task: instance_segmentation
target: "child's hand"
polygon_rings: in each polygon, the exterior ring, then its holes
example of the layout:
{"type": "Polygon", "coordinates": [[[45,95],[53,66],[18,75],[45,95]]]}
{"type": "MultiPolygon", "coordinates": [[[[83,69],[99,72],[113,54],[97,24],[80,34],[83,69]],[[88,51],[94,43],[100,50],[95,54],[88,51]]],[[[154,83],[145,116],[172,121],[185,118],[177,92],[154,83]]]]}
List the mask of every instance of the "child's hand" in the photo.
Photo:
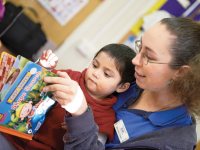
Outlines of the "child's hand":
{"type": "Polygon", "coordinates": [[[43,88],[43,91],[46,92],[50,91],[53,92],[54,99],[58,102],[59,102],[62,107],[67,111],[73,115],[75,116],[83,114],[87,109],[88,107],[85,97],[80,87],[76,81],[70,79],[70,78],[67,73],[58,71],[57,74],[60,77],[44,77],[44,80],[45,82],[51,84],[43,88]]]}
{"type": "Polygon", "coordinates": [[[50,69],[52,69],[56,67],[58,61],[58,57],[51,51],[53,50],[47,50],[43,51],[42,55],[41,55],[39,60],[39,64],[45,68],[50,69]]]}

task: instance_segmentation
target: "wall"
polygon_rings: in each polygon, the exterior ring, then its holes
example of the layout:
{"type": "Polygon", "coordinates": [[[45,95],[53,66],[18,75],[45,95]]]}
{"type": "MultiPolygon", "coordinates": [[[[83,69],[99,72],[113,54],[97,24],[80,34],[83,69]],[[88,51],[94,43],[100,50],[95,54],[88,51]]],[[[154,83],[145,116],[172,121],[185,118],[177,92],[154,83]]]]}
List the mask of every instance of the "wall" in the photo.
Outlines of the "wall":
{"type": "Polygon", "coordinates": [[[76,70],[81,70],[86,67],[96,51],[97,51],[103,46],[109,43],[119,42],[122,38],[130,29],[133,24],[158,0],[127,0],[105,0],[99,5],[91,15],[75,30],[55,52],[59,57],[59,61],[58,68],[73,68],[76,70]]]}

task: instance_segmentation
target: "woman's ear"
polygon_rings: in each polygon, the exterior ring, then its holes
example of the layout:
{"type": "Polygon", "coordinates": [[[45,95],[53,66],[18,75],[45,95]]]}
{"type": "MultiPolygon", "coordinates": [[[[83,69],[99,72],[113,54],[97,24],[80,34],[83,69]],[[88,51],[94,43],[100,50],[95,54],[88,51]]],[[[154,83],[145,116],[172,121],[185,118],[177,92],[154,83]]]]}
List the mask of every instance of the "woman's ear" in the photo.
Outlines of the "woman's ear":
{"type": "Polygon", "coordinates": [[[189,67],[191,66],[185,65],[181,66],[175,73],[175,78],[178,78],[183,76],[188,72],[189,72],[191,68],[189,67]]]}
{"type": "Polygon", "coordinates": [[[122,83],[119,85],[118,86],[116,90],[117,93],[120,93],[125,91],[130,87],[130,83],[126,82],[127,83],[122,83]]]}

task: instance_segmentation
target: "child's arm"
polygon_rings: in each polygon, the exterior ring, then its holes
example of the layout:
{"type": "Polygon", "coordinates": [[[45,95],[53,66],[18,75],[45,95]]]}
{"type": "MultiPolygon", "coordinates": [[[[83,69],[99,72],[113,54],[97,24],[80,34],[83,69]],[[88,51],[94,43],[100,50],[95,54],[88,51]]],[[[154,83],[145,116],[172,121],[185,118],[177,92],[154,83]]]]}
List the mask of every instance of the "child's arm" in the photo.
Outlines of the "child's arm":
{"type": "Polygon", "coordinates": [[[75,149],[80,150],[85,149],[104,150],[105,148],[103,143],[105,142],[106,138],[105,136],[101,137],[101,143],[97,137],[98,129],[93,117],[92,110],[88,106],[84,95],[81,89],[76,81],[70,79],[70,78],[66,72],[57,72],[58,77],[44,77],[44,81],[49,84],[45,87],[43,88],[43,92],[46,92],[51,91],[53,94],[54,98],[64,109],[70,113],[71,113],[72,117],[65,117],[65,119],[67,126],[68,130],[65,135],[64,138],[65,145],[65,149],[75,149]]]}
{"type": "Polygon", "coordinates": [[[54,69],[56,66],[58,62],[58,57],[51,51],[53,50],[44,50],[42,54],[37,62],[38,64],[45,68],[50,69],[54,69]]]}
{"type": "Polygon", "coordinates": [[[62,107],[67,111],[73,115],[71,116],[75,115],[73,116],[79,115],[83,113],[87,110],[88,106],[84,95],[80,87],[76,81],[72,80],[71,79],[66,72],[62,72],[58,71],[57,73],[58,77],[44,77],[44,81],[49,84],[47,86],[43,88],[43,92],[49,92],[49,91],[53,92],[54,99],[58,102],[59,102],[62,107]]]}

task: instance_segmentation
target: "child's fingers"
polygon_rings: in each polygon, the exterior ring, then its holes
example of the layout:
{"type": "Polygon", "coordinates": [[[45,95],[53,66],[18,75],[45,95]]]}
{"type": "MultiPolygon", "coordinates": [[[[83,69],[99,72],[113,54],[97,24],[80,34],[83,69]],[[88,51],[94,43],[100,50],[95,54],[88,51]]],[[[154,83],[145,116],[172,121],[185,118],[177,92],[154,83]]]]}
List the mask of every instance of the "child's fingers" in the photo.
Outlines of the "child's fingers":
{"type": "Polygon", "coordinates": [[[52,53],[49,57],[47,61],[52,69],[53,68],[56,66],[56,65],[58,61],[58,57],[54,54],[52,53]]]}
{"type": "Polygon", "coordinates": [[[58,71],[57,74],[59,77],[62,77],[67,79],[71,79],[67,73],[66,72],[58,71]]]}
{"type": "Polygon", "coordinates": [[[42,52],[41,59],[45,59],[47,55],[47,50],[45,50],[42,52]]]}
{"type": "Polygon", "coordinates": [[[59,90],[64,89],[65,86],[60,84],[50,84],[46,86],[43,88],[44,93],[45,92],[52,91],[53,92],[59,90]]]}
{"type": "Polygon", "coordinates": [[[51,54],[48,54],[48,61],[52,61],[55,56],[57,56],[53,53],[49,53],[51,54]]]}
{"type": "Polygon", "coordinates": [[[57,73],[58,77],[51,77],[47,76],[43,78],[44,82],[51,84],[59,84],[67,86],[73,86],[71,85],[76,86],[77,86],[78,83],[76,81],[72,80],[71,79],[66,72],[62,72],[58,71],[57,73]]]}
{"type": "Polygon", "coordinates": [[[57,61],[58,59],[58,58],[54,53],[50,53],[52,54],[49,54],[48,61],[57,61]]]}
{"type": "Polygon", "coordinates": [[[65,99],[60,98],[56,96],[53,96],[53,99],[57,101],[61,106],[64,105],[66,105],[71,102],[71,99],[70,98],[68,99],[65,98],[65,99]]]}
{"type": "Polygon", "coordinates": [[[48,50],[43,51],[41,58],[42,59],[48,59],[48,57],[52,54],[52,50],[48,49],[48,50]]]}
{"type": "Polygon", "coordinates": [[[52,54],[52,50],[48,49],[45,57],[46,59],[50,59],[49,58],[52,54]]]}
{"type": "Polygon", "coordinates": [[[54,93],[53,91],[53,96],[57,98],[58,99],[66,100],[66,101],[70,102],[73,98],[75,94],[73,93],[71,92],[73,91],[65,92],[59,91],[55,91],[54,93]]]}
{"type": "Polygon", "coordinates": [[[43,88],[43,92],[49,92],[47,91],[55,92],[60,91],[58,92],[63,92],[71,94],[72,93],[70,87],[69,89],[66,85],[58,84],[52,84],[48,85],[43,88]]]}
{"type": "MultiPolygon", "coordinates": [[[[64,99],[68,97],[68,95],[71,95],[71,92],[66,93],[68,92],[59,91],[55,91],[54,93],[53,91],[53,96],[56,96],[58,98],[64,99]]],[[[65,91],[66,91],[66,90],[65,89],[65,91]]]]}
{"type": "Polygon", "coordinates": [[[52,84],[63,84],[64,85],[68,83],[67,79],[62,77],[52,77],[46,76],[45,78],[44,76],[44,80],[43,78],[44,82],[52,84]]]}
{"type": "Polygon", "coordinates": [[[50,61],[58,62],[56,61],[58,61],[58,57],[54,54],[54,58],[53,56],[52,59],[50,61]]]}

